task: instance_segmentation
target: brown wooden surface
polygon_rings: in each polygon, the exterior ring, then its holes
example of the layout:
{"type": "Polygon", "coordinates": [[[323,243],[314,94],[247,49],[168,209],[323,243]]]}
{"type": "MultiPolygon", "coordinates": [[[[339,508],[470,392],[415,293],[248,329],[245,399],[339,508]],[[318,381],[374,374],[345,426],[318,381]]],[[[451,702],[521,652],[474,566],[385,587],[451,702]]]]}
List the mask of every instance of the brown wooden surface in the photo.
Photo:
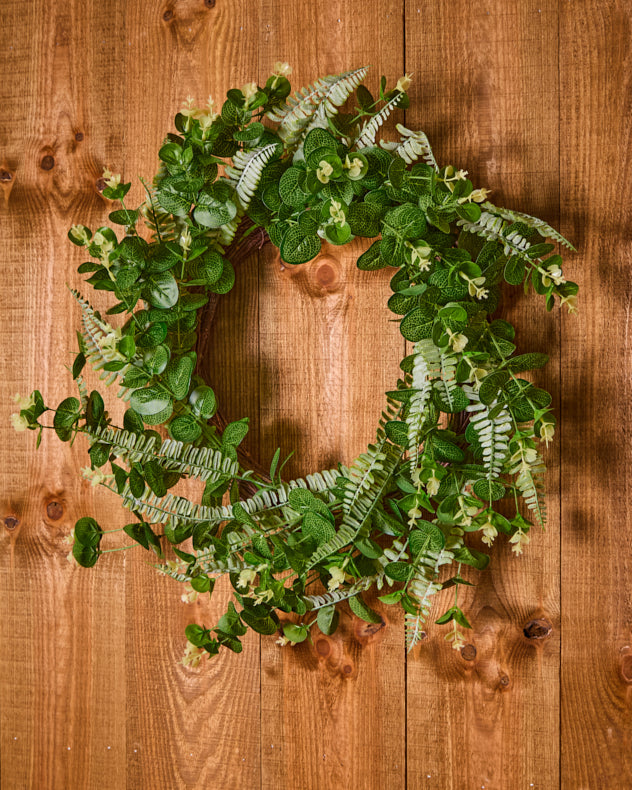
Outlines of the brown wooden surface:
{"type": "MultiPolygon", "coordinates": [[[[630,292],[630,58],[632,3],[609,0],[434,1],[316,0],[304,5],[287,0],[67,1],[4,0],[2,4],[0,150],[1,347],[0,640],[0,781],[5,789],[188,788],[316,790],[478,790],[625,790],[632,786],[632,556],[628,526],[630,374],[627,334],[630,292]],[[71,361],[77,317],[65,285],[77,285],[81,253],[65,240],[70,223],[98,226],[110,211],[95,185],[103,167],[151,176],[158,146],[183,98],[221,97],[228,87],[266,76],[277,58],[292,62],[296,86],[325,73],[370,62],[373,86],[383,71],[393,81],[405,70],[416,72],[407,126],[426,129],[439,160],[467,168],[475,182],[493,188],[496,202],[541,215],[574,240],[580,252],[568,258],[567,273],[582,286],[581,315],[545,314],[539,298],[510,293],[502,310],[516,324],[521,349],[550,351],[552,362],[536,379],[553,392],[561,427],[548,456],[549,526],[517,561],[503,545],[464,601],[474,627],[468,646],[455,654],[432,624],[422,645],[406,658],[401,617],[388,607],[385,627],[376,632],[346,615],[340,635],[282,651],[271,638],[248,637],[243,655],[223,657],[198,672],[178,665],[186,622],[212,619],[223,603],[184,605],[177,585],[157,576],[140,555],[114,554],[91,572],[71,568],[63,539],[78,516],[95,511],[112,529],[125,523],[117,502],[78,479],[85,452],[46,437],[36,454],[31,436],[16,435],[7,426],[11,395],[39,385],[50,403],[72,393],[71,375],[59,371],[71,361]]],[[[372,437],[383,390],[392,386],[403,344],[385,309],[389,275],[355,270],[359,245],[326,249],[318,260],[301,268],[283,268],[270,248],[241,265],[235,290],[220,303],[207,367],[229,417],[251,416],[250,450],[265,464],[277,447],[298,450],[288,469],[300,475],[354,456],[372,437]]]]}

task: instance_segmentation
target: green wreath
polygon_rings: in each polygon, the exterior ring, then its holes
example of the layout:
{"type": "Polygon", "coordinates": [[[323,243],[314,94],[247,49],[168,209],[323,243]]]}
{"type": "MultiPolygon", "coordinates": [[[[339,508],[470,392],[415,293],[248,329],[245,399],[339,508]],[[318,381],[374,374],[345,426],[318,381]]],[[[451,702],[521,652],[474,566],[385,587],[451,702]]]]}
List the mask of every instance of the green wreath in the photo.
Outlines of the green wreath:
{"type": "MultiPolygon", "coordinates": [[[[216,626],[188,625],[184,664],[193,665],[224,647],[240,653],[243,633],[279,634],[280,644],[303,642],[315,624],[325,635],[335,632],[341,601],[368,623],[382,620],[363,598],[364,592],[376,586],[381,602],[404,607],[407,647],[417,644],[435,593],[454,586],[454,602],[436,622],[451,625],[446,638],[458,649],[469,624],[458,603],[462,563],[484,570],[490,556],[468,545],[468,534],[476,532],[489,547],[502,534],[520,555],[534,523],[544,527],[543,461],[538,447],[553,437],[555,422],[550,410],[551,396],[520,375],[547,362],[545,353],[515,354],[514,329],[506,320],[491,317],[498,307],[502,282],[533,287],[551,310],[557,297],[573,312],[578,287],[564,278],[553,242],[573,247],[544,221],[490,204],[486,189],[475,189],[464,171],[437,165],[425,134],[398,126],[399,142],[376,142],[380,128],[394,109],[408,107],[407,74],[390,91],[383,76],[376,99],[363,84],[367,68],[323,78],[290,98],[289,65],[279,63],[263,88],[253,83],[229,91],[218,115],[210,104],[200,111],[189,99],[159,152],[161,167],[140,208],[127,208],[124,199],[131,185],[105,170],[103,196],[122,205],[108,216],[122,231],[73,225],[68,237],[93,257],[78,268],[92,286],[116,298],[106,315],[123,315],[127,320],[117,329],[74,290],[83,318],[72,374],[80,393],[50,410],[39,391],[19,400],[20,411],[11,417],[15,428],[38,431],[51,427],[64,442],[85,434],[91,461],[83,476],[117,494],[136,520],[123,528],[133,543],[156,553],[160,572],[186,584],[185,600],[213,591],[216,577],[228,573],[235,597],[216,626]],[[355,237],[378,237],[357,261],[363,271],[393,267],[389,305],[413,351],[401,361],[402,377],[385,396],[385,407],[374,442],[351,464],[284,483],[278,450],[266,475],[244,467],[237,449],[248,431],[248,419],[218,425],[214,391],[196,372],[196,350],[204,312],[235,283],[233,265],[250,246],[269,237],[287,264],[303,264],[318,255],[323,240],[340,246],[355,237]],[[129,403],[121,427],[113,424],[98,390],[88,391],[82,372],[86,362],[129,403]],[[197,478],[206,484],[198,504],[172,491],[182,478],[197,478]],[[497,508],[507,499],[516,506],[512,519],[497,508]],[[54,411],[52,426],[39,422],[47,411],[54,411]],[[354,93],[356,105],[348,112],[341,109],[354,93]],[[176,558],[165,561],[166,543],[176,558]]],[[[88,568],[110,550],[101,547],[107,533],[92,517],[76,522],[71,559],[88,568]]]]}

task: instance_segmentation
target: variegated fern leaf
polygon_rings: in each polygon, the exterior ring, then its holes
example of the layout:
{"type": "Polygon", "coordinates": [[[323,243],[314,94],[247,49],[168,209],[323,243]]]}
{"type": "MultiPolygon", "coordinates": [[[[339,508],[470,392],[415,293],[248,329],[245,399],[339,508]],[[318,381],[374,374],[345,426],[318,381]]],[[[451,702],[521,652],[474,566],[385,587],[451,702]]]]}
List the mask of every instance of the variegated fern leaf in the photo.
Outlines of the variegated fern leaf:
{"type": "Polygon", "coordinates": [[[390,151],[404,160],[407,164],[411,164],[416,161],[421,157],[429,166],[438,171],[438,166],[426,135],[423,131],[412,131],[408,129],[401,124],[397,124],[396,128],[402,139],[400,143],[381,140],[380,147],[390,151]]]}
{"type": "Polygon", "coordinates": [[[419,446],[422,440],[424,422],[427,415],[426,410],[430,396],[433,382],[441,376],[441,364],[440,351],[428,337],[417,342],[414,349],[414,362],[412,372],[411,388],[413,393],[410,399],[406,422],[408,429],[408,450],[411,463],[415,467],[419,454],[419,446]]]}
{"type": "Polygon", "coordinates": [[[484,210],[501,217],[505,220],[512,223],[517,222],[523,223],[529,227],[537,230],[543,238],[547,238],[559,243],[569,249],[575,251],[574,247],[565,237],[546,222],[531,215],[518,211],[497,207],[489,201],[487,201],[481,205],[484,210]]]}
{"type": "Polygon", "coordinates": [[[414,615],[407,612],[405,616],[405,637],[407,650],[410,652],[420,640],[422,635],[422,626],[430,614],[432,596],[442,589],[437,580],[441,566],[452,562],[454,558],[454,553],[445,547],[439,551],[427,550],[419,555],[415,563],[415,570],[408,588],[408,593],[416,602],[419,608],[418,614],[414,615]]]}
{"type": "Polygon", "coordinates": [[[368,67],[361,68],[322,78],[312,85],[299,91],[280,108],[276,108],[268,113],[268,117],[274,122],[280,124],[276,132],[287,148],[297,146],[308,131],[319,126],[327,127],[327,118],[333,117],[349,96],[366,77],[368,67]]]}
{"type": "MultiPolygon", "coordinates": [[[[199,523],[205,521],[215,525],[234,517],[232,505],[213,507],[196,504],[183,497],[172,494],[168,494],[163,497],[157,497],[148,487],[140,497],[134,497],[127,483],[121,495],[124,507],[141,514],[151,523],[161,523],[169,519],[174,526],[179,523],[199,523]]],[[[261,512],[287,506],[289,490],[296,487],[304,487],[315,493],[326,493],[335,486],[340,474],[337,469],[325,471],[283,484],[275,489],[264,490],[247,499],[241,501],[240,505],[249,515],[254,517],[261,512]]],[[[118,493],[114,484],[106,481],[105,486],[118,493]]]]}
{"type": "Polygon", "coordinates": [[[359,536],[364,537],[369,523],[371,513],[384,494],[394,469],[401,457],[402,450],[384,442],[384,445],[369,445],[367,452],[360,455],[349,469],[348,476],[339,485],[344,488],[342,504],[343,517],[342,522],[335,536],[318,547],[309,559],[308,567],[312,567],[331,554],[339,550],[359,536]]]}
{"type": "Polygon", "coordinates": [[[533,515],[537,523],[542,527],[546,526],[546,510],[544,476],[546,468],[540,454],[533,450],[534,460],[529,460],[526,452],[521,448],[511,459],[513,463],[509,470],[510,475],[517,475],[515,482],[526,505],[533,515]]]}
{"type": "MultiPolygon", "coordinates": [[[[84,343],[86,360],[95,371],[101,371],[100,378],[108,387],[118,379],[122,379],[130,366],[126,365],[119,371],[104,371],[105,364],[116,361],[121,361],[125,358],[116,349],[116,331],[110,324],[101,319],[86,299],[74,289],[70,289],[72,294],[81,307],[82,319],[81,335],[84,343]]],[[[124,400],[129,400],[132,390],[122,386],[117,395],[124,400]]]]}
{"type": "Polygon", "coordinates": [[[265,146],[248,151],[238,151],[233,157],[233,162],[231,166],[226,166],[225,171],[233,186],[243,209],[247,208],[259,184],[265,166],[272,157],[277,149],[276,142],[265,146]]]}
{"type": "Polygon", "coordinates": [[[91,435],[100,442],[109,445],[113,454],[127,463],[145,463],[151,460],[157,461],[164,469],[202,480],[214,482],[222,477],[231,478],[239,473],[239,463],[216,449],[183,444],[183,442],[167,439],[156,448],[156,436],[147,436],[107,426],[90,431],[91,435]]]}
{"type": "Polygon", "coordinates": [[[470,415],[470,423],[474,429],[483,454],[483,462],[488,480],[496,479],[502,472],[509,450],[509,434],[512,428],[512,419],[507,408],[503,407],[498,414],[492,417],[491,413],[497,407],[495,402],[488,407],[481,403],[476,394],[470,390],[470,397],[477,400],[466,408],[470,415]]]}
{"type": "Polygon", "coordinates": [[[403,97],[403,93],[398,93],[384,105],[378,113],[365,121],[360,129],[359,133],[355,142],[356,148],[360,150],[374,146],[377,134],[380,128],[399,104],[403,97]]]}
{"type": "MultiPolygon", "coordinates": [[[[161,207],[156,197],[156,188],[159,181],[158,175],[154,180],[154,184],[150,187],[143,181],[146,192],[146,201],[139,207],[139,212],[152,234],[151,239],[155,241],[163,242],[172,241],[179,237],[181,232],[185,225],[181,218],[174,216],[161,207]]],[[[162,165],[160,170],[164,170],[164,165],[162,165]]]]}

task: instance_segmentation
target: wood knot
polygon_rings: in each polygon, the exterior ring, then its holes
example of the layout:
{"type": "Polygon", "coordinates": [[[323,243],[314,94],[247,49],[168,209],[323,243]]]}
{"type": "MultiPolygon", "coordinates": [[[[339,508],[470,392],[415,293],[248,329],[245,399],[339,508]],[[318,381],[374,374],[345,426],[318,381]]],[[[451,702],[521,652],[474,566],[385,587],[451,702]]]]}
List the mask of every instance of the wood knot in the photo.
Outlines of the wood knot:
{"type": "Polygon", "coordinates": [[[204,3],[205,7],[210,8],[214,8],[216,4],[216,0],[204,0],[204,3]]]}
{"type": "Polygon", "coordinates": [[[63,507],[58,501],[52,501],[47,504],[46,511],[49,518],[54,521],[59,520],[63,515],[63,507]]]}
{"type": "Polygon", "coordinates": [[[533,619],[526,624],[523,629],[523,632],[526,638],[532,640],[542,640],[549,636],[552,630],[552,625],[547,619],[533,619]]]}
{"type": "Polygon", "coordinates": [[[75,135],[75,140],[79,142],[83,141],[84,137],[84,133],[82,132],[76,132],[75,135]]]}
{"type": "Polygon", "coordinates": [[[55,162],[55,158],[51,155],[47,155],[42,158],[40,164],[41,170],[49,171],[54,168],[55,162]]]}
{"type": "Polygon", "coordinates": [[[13,178],[12,174],[8,171],[4,169],[0,170],[0,182],[10,182],[13,178]]]}
{"type": "Polygon", "coordinates": [[[14,516],[7,516],[4,520],[4,524],[7,529],[11,531],[15,529],[19,525],[19,520],[14,516]]]}
{"type": "Polygon", "coordinates": [[[102,177],[101,177],[96,180],[95,184],[96,188],[99,193],[102,193],[103,191],[106,187],[107,186],[104,178],[102,177]]]}
{"type": "Polygon", "coordinates": [[[168,22],[172,20],[174,16],[174,13],[172,9],[167,9],[163,14],[163,21],[168,22]]]}
{"type": "Polygon", "coordinates": [[[342,668],[342,672],[344,676],[349,677],[353,672],[353,666],[348,664],[345,664],[342,668]]]}
{"type": "Polygon", "coordinates": [[[324,256],[316,260],[314,267],[309,269],[309,286],[311,293],[315,296],[325,296],[338,290],[340,286],[341,276],[340,277],[341,268],[340,263],[334,258],[330,256],[324,256]]]}
{"type": "Polygon", "coordinates": [[[327,657],[331,651],[331,647],[329,641],[325,639],[318,639],[315,644],[316,651],[319,655],[323,657],[327,657]]]}
{"type": "Polygon", "coordinates": [[[623,680],[627,683],[632,684],[632,655],[626,655],[623,659],[621,663],[621,673],[623,680]]]}
{"type": "Polygon", "coordinates": [[[379,623],[369,623],[359,620],[355,628],[355,634],[358,639],[365,639],[374,635],[383,629],[387,625],[383,617],[379,623]]]}
{"type": "Polygon", "coordinates": [[[499,682],[500,687],[504,690],[508,689],[510,685],[510,678],[505,674],[500,677],[499,682]]]}
{"type": "Polygon", "coordinates": [[[331,285],[336,280],[336,273],[333,267],[328,263],[322,263],[318,268],[316,274],[316,278],[319,284],[324,287],[331,285]]]}
{"type": "Polygon", "coordinates": [[[477,652],[476,648],[473,644],[469,643],[462,647],[460,651],[462,656],[464,660],[468,661],[472,661],[476,658],[477,652]]]}

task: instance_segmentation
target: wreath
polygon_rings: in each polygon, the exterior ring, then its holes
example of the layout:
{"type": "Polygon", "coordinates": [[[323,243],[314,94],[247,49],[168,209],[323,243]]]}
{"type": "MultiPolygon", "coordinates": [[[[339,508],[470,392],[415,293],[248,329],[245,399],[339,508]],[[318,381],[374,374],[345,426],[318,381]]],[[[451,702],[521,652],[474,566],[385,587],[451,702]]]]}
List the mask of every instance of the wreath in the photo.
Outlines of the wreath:
{"type": "MultiPolygon", "coordinates": [[[[122,528],[134,545],[155,552],[159,572],[185,584],[184,601],[213,592],[216,577],[228,574],[234,596],[217,625],[189,624],[184,664],[194,666],[223,647],[239,653],[246,630],[279,635],[279,644],[304,642],[315,626],[328,636],[336,630],[341,602],[370,624],[381,620],[362,595],[375,586],[383,603],[403,606],[407,648],[418,643],[435,594],[453,587],[448,608],[435,622],[449,625],[446,639],[459,649],[470,625],[458,602],[462,564],[484,570],[490,556],[469,544],[472,532],[487,546],[506,538],[518,555],[529,542],[532,525],[545,526],[542,445],[552,439],[555,427],[550,394],[520,375],[547,363],[546,353],[515,353],[514,328],[503,318],[492,318],[499,305],[501,284],[532,286],[551,311],[556,299],[574,312],[578,285],[565,280],[554,243],[574,248],[543,220],[491,204],[486,189],[474,187],[463,170],[437,165],[425,133],[397,125],[399,141],[376,140],[391,111],[408,107],[408,74],[389,90],[383,76],[376,99],[363,84],[367,68],[325,77],[290,97],[289,66],[279,62],[263,88],[252,82],[229,92],[218,114],[211,100],[200,110],[188,99],[159,151],[160,167],[152,185],[142,181],[147,199],[135,210],[124,203],[130,185],[106,169],[102,196],[121,205],[108,216],[113,227],[72,226],[68,237],[92,257],[77,269],[94,289],[109,292],[116,300],[103,316],[73,289],[81,311],[80,345],[71,371],[79,392],[51,410],[38,390],[21,399],[12,420],[16,430],[53,431],[66,443],[82,434],[90,443],[84,477],[118,495],[136,519],[122,528]],[[377,238],[356,261],[361,270],[393,269],[389,305],[413,351],[401,361],[401,377],[387,394],[374,442],[352,463],[284,483],[279,449],[266,473],[248,466],[238,448],[248,430],[248,419],[227,423],[218,417],[214,391],[196,370],[198,344],[218,298],[234,286],[234,263],[269,238],[286,264],[300,265],[318,256],[322,241],[341,246],[357,236],[377,238]],[[115,425],[98,390],[89,391],[82,372],[86,363],[128,404],[121,425],[115,425]],[[177,492],[178,482],[188,477],[205,484],[198,503],[177,492]],[[116,329],[108,316],[124,317],[116,329]],[[52,426],[40,422],[52,410],[52,426]]],[[[109,532],[88,515],[75,522],[70,560],[88,568],[113,548],[102,548],[109,532]]]]}

